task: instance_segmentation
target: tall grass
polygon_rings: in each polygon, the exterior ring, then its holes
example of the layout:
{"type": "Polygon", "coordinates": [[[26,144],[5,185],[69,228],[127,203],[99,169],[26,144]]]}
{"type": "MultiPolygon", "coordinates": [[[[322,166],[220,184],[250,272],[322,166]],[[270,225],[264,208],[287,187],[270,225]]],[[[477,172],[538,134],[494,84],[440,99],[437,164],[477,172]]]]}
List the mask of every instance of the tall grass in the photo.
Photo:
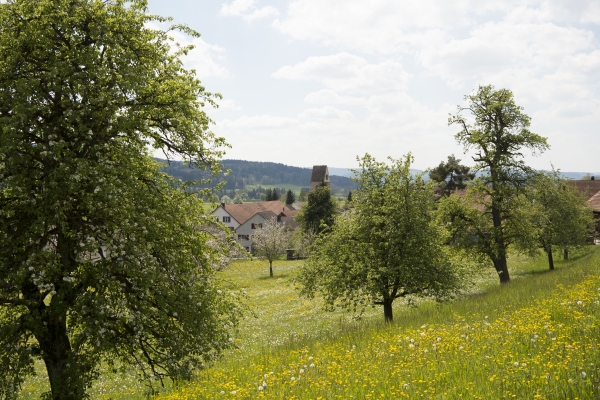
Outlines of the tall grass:
{"type": "MultiPolygon", "coordinates": [[[[463,300],[443,304],[424,302],[414,309],[399,302],[394,307],[395,324],[383,324],[383,310],[379,308],[367,309],[360,320],[353,319],[354,314],[342,311],[331,313],[323,312],[322,301],[299,298],[291,280],[302,261],[275,261],[273,278],[269,278],[268,262],[260,260],[234,262],[222,275],[227,284],[245,291],[250,313],[243,322],[236,340],[237,349],[229,351],[214,367],[198,372],[193,382],[167,390],[160,398],[172,399],[219,398],[327,399],[340,398],[487,398],[596,398],[600,360],[597,344],[600,334],[600,277],[600,249],[590,247],[568,262],[559,261],[554,272],[548,272],[544,257],[534,260],[516,257],[510,259],[512,283],[500,287],[492,268],[483,270],[477,291],[463,300]]],[[[131,376],[118,376],[106,371],[91,392],[93,398],[144,398],[144,386],[131,376]]],[[[44,372],[39,377],[28,381],[23,399],[40,393],[43,387],[44,372]]]]}
{"type": "Polygon", "coordinates": [[[483,398],[598,398],[600,355],[597,348],[600,337],[600,251],[593,250],[571,262],[561,262],[555,272],[548,272],[543,260],[512,259],[513,282],[508,286],[490,286],[483,292],[449,304],[424,303],[417,308],[396,307],[396,324],[384,325],[380,309],[369,312],[363,321],[355,322],[343,314],[327,314],[297,298],[287,283],[294,267],[291,263],[280,269],[280,279],[267,280],[266,273],[255,270],[257,262],[239,264],[231,274],[245,283],[249,297],[260,311],[258,320],[249,320],[240,338],[240,351],[233,352],[213,368],[200,372],[196,381],[163,397],[170,399],[216,398],[332,399],[337,398],[483,398]],[[252,288],[252,282],[261,281],[260,288],[252,288]]]}

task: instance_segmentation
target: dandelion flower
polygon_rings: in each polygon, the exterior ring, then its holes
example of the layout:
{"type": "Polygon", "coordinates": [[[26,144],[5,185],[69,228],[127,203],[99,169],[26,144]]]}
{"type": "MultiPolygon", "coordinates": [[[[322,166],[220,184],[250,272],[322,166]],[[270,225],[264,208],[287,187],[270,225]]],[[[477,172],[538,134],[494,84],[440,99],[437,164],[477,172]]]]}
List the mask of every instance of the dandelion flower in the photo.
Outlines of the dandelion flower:
{"type": "Polygon", "coordinates": [[[231,395],[236,395],[237,393],[234,389],[232,392],[231,390],[231,395]]]}
{"type": "Polygon", "coordinates": [[[296,379],[293,375],[291,378],[291,381],[295,381],[296,379]]]}
{"type": "Polygon", "coordinates": [[[583,371],[580,373],[581,377],[585,379],[587,375],[588,374],[584,371],[583,371]]]}
{"type": "Polygon", "coordinates": [[[514,362],[513,366],[514,364],[514,367],[519,367],[519,362],[514,362]]]}
{"type": "Polygon", "coordinates": [[[310,366],[310,368],[315,368],[315,364],[313,363],[311,363],[310,366]]]}

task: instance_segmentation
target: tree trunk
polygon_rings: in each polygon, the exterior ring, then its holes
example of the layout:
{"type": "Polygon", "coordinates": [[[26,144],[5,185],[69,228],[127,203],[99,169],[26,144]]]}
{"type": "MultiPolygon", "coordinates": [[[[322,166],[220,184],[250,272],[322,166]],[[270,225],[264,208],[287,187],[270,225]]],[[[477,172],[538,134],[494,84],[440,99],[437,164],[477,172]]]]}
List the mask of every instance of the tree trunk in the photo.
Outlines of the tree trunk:
{"type": "Polygon", "coordinates": [[[499,209],[494,204],[494,200],[492,200],[492,216],[494,229],[493,238],[496,252],[493,258],[494,266],[499,276],[500,282],[502,284],[511,282],[507,266],[506,251],[506,247],[503,234],[501,214],[499,209]]]}
{"type": "Polygon", "coordinates": [[[549,270],[554,270],[554,264],[553,259],[552,248],[549,246],[547,250],[546,250],[548,258],[549,268],[549,270]]]}
{"type": "Polygon", "coordinates": [[[66,313],[54,313],[50,310],[46,309],[48,313],[41,319],[46,325],[41,328],[36,336],[42,351],[42,357],[45,363],[50,383],[52,400],[78,400],[84,398],[85,394],[85,388],[81,378],[79,368],[75,365],[76,361],[73,357],[71,345],[68,337],[66,323],[66,313]]]}
{"type": "Polygon", "coordinates": [[[569,252],[568,248],[565,248],[563,251],[563,257],[564,261],[568,261],[569,257],[569,252]]]}
{"type": "Polygon", "coordinates": [[[385,322],[388,323],[392,323],[393,321],[393,316],[392,301],[390,300],[384,300],[383,304],[384,310],[384,314],[385,322]]]}
{"type": "Polygon", "coordinates": [[[510,282],[509,271],[508,273],[507,262],[505,255],[503,258],[494,259],[493,262],[495,268],[498,274],[500,281],[501,284],[509,283],[510,282]]]}
{"type": "Polygon", "coordinates": [[[270,262],[270,277],[273,277],[273,274],[272,261],[268,261],[270,262]]]}

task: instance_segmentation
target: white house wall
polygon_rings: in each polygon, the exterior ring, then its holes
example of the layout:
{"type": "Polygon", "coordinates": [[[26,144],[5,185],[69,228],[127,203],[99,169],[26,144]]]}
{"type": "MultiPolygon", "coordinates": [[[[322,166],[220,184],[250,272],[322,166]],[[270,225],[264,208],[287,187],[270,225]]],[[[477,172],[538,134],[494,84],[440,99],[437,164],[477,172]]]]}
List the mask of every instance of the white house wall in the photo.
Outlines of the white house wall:
{"type": "Polygon", "coordinates": [[[252,224],[255,224],[255,228],[257,224],[265,224],[266,220],[260,214],[256,214],[253,216],[244,223],[238,226],[235,237],[239,244],[247,250],[250,251],[252,250],[252,236],[255,230],[256,229],[252,229],[252,224]],[[247,237],[249,239],[244,239],[247,237]]]}
{"type": "Polygon", "coordinates": [[[232,230],[236,230],[240,225],[223,207],[219,206],[209,215],[217,216],[219,221],[220,222],[224,223],[226,226],[232,230]],[[229,218],[229,222],[223,220],[224,216],[227,220],[227,216],[229,218]]]}

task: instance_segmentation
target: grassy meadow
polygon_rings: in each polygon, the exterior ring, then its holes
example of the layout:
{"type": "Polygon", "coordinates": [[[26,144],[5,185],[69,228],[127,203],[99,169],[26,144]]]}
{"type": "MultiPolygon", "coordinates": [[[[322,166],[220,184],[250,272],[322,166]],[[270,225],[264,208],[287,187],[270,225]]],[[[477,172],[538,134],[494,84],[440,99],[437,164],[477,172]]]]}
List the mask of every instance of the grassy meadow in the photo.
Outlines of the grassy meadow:
{"type": "MultiPolygon", "coordinates": [[[[158,399],[223,399],[246,398],[297,399],[381,399],[414,398],[455,399],[461,398],[590,399],[599,397],[600,373],[600,247],[589,247],[566,262],[558,261],[554,272],[548,272],[544,256],[534,260],[516,257],[510,259],[512,283],[500,288],[492,268],[483,270],[476,290],[465,299],[443,304],[424,302],[416,308],[397,303],[394,310],[394,325],[385,325],[381,308],[368,309],[358,321],[349,312],[324,313],[321,301],[299,298],[291,280],[301,261],[278,261],[274,263],[275,278],[269,278],[268,262],[260,260],[234,262],[222,275],[229,286],[245,292],[250,313],[243,322],[236,340],[237,349],[231,350],[214,366],[198,373],[193,382],[168,387],[158,399]]],[[[106,371],[91,390],[92,399],[144,398],[144,385],[131,376],[121,376],[106,371]]],[[[21,398],[30,398],[44,390],[44,374],[40,364],[40,376],[27,381],[21,398]]]]}

